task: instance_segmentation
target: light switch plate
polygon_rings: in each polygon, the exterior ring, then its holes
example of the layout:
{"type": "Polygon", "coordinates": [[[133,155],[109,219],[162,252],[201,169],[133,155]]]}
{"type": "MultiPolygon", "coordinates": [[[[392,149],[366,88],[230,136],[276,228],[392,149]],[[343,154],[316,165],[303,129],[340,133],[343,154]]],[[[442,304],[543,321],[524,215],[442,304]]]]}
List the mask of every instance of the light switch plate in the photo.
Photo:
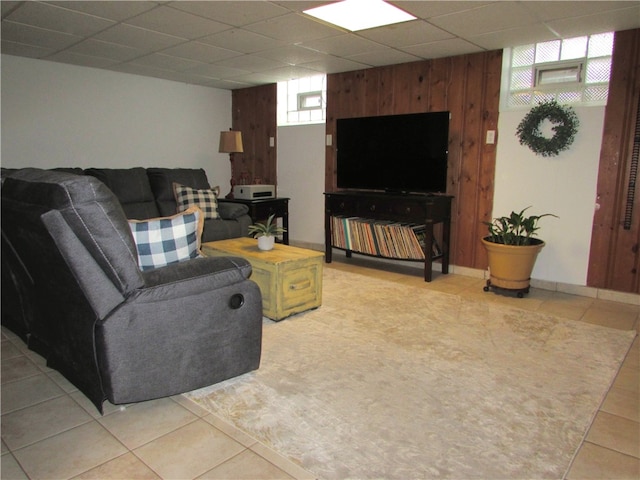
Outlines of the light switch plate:
{"type": "Polygon", "coordinates": [[[494,144],[495,142],[495,130],[487,130],[486,137],[486,144],[494,144]]]}

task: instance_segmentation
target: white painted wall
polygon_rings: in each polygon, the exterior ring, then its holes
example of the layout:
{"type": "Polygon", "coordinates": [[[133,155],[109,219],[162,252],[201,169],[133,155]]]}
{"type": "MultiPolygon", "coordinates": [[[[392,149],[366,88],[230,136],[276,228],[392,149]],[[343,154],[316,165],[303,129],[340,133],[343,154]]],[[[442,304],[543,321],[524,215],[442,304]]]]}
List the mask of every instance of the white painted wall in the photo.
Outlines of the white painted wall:
{"type": "Polygon", "coordinates": [[[533,206],[527,211],[533,214],[553,213],[560,218],[546,217],[540,221],[539,238],[545,240],[546,245],[539,255],[532,277],[536,279],[585,286],[586,282],[594,210],[599,159],[604,119],[604,107],[575,107],[580,123],[578,132],[571,147],[557,156],[548,158],[536,155],[527,147],[520,145],[515,133],[518,124],[529,110],[501,112],[498,125],[499,137],[497,145],[497,155],[493,217],[508,215],[512,210],[519,211],[528,206],[533,206]]]}
{"type": "Polygon", "coordinates": [[[128,74],[6,55],[2,55],[1,83],[1,158],[2,166],[12,168],[28,166],[46,168],[61,166],[125,168],[136,166],[183,167],[204,168],[212,185],[220,184],[223,192],[228,191],[230,172],[229,155],[218,153],[219,131],[231,128],[231,92],[128,74]]]}
{"type": "Polygon", "coordinates": [[[310,244],[324,245],[324,203],[325,151],[324,141],[325,135],[325,124],[287,126],[278,128],[278,196],[290,198],[289,210],[290,240],[310,244]]]}

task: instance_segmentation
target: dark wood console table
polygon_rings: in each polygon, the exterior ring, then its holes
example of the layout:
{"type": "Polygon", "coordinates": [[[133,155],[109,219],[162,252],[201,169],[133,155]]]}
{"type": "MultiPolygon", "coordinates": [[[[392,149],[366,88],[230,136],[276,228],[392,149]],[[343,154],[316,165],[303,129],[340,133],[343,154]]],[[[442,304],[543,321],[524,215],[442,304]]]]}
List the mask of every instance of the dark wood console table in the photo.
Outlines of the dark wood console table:
{"type": "Polygon", "coordinates": [[[218,199],[219,202],[227,202],[244,204],[249,207],[249,215],[254,223],[268,219],[270,215],[274,214],[275,218],[282,218],[282,225],[286,230],[282,235],[282,243],[288,246],[289,242],[288,207],[289,198],[281,197],[276,198],[244,199],[218,199]]]}
{"type": "MultiPolygon", "coordinates": [[[[432,263],[434,259],[442,259],[442,273],[447,275],[449,264],[450,222],[452,196],[431,194],[394,194],[347,191],[325,193],[325,263],[332,263],[332,248],[340,248],[346,251],[349,258],[352,252],[371,256],[371,254],[347,248],[343,248],[333,245],[332,238],[332,217],[340,216],[351,217],[361,217],[365,219],[383,220],[413,224],[424,224],[424,261],[424,279],[429,283],[432,279],[432,263]],[[434,255],[433,244],[433,225],[443,223],[441,252],[434,255]]],[[[382,255],[372,255],[380,257],[397,259],[397,257],[382,255]]]]}

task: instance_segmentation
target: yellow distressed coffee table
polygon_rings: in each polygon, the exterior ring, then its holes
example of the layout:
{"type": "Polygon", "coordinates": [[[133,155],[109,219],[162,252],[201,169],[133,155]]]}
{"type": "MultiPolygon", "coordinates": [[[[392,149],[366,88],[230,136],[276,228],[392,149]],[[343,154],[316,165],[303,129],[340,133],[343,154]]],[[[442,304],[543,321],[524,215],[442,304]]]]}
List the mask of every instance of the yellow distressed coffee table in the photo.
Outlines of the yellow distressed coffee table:
{"type": "Polygon", "coordinates": [[[298,313],[320,306],[322,301],[322,275],[323,253],[311,250],[276,243],[273,250],[267,251],[259,251],[256,239],[244,237],[240,238],[204,243],[202,248],[203,253],[208,256],[236,256],[245,258],[251,263],[253,271],[251,279],[257,283],[262,293],[264,316],[277,321],[298,313]]]}

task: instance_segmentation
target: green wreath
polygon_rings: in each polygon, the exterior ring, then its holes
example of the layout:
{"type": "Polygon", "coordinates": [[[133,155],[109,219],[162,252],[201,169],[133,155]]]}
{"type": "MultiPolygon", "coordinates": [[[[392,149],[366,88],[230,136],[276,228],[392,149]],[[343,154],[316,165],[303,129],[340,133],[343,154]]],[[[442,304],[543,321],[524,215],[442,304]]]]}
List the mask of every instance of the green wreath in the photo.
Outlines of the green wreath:
{"type": "Polygon", "coordinates": [[[580,122],[572,107],[559,105],[555,100],[539,103],[539,104],[531,109],[518,126],[516,133],[521,145],[526,145],[535,153],[547,157],[558,155],[562,151],[567,150],[573,142],[580,122]],[[550,139],[542,136],[539,125],[546,119],[555,124],[552,128],[554,134],[550,139]]]}

